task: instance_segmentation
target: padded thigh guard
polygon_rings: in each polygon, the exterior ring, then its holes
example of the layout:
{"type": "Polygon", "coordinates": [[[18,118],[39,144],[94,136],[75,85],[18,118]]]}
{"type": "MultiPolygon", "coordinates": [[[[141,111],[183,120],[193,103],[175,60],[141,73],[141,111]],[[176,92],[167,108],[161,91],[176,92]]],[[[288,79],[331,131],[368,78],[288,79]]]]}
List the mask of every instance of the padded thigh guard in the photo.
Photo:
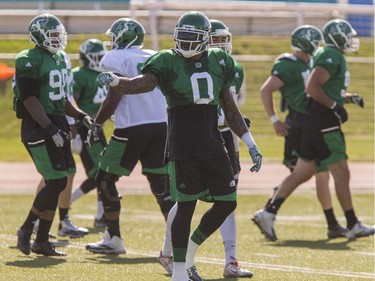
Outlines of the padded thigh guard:
{"type": "Polygon", "coordinates": [[[121,211],[120,210],[120,201],[122,197],[118,193],[115,183],[119,180],[119,176],[112,174],[107,173],[101,170],[99,170],[96,177],[96,181],[99,192],[100,197],[103,201],[103,205],[106,207],[106,211],[111,212],[121,211]]]}
{"type": "Polygon", "coordinates": [[[162,174],[161,174],[144,173],[150,185],[151,189],[151,190],[157,201],[163,214],[168,214],[169,210],[173,207],[174,203],[171,200],[169,185],[169,180],[168,175],[162,174]]]}

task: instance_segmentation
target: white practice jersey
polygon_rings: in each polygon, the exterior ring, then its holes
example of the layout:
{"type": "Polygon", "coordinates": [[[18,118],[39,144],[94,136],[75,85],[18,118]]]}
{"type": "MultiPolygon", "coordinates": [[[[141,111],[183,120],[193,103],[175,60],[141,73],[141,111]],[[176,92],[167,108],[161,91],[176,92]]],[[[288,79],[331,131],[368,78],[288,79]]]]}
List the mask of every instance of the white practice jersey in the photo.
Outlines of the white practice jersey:
{"type": "MultiPolygon", "coordinates": [[[[124,95],[121,100],[115,112],[114,125],[115,129],[125,128],[145,124],[167,122],[167,117],[166,112],[167,106],[165,98],[157,86],[156,88],[149,92],[133,95],[124,95]]],[[[129,48],[131,49],[112,50],[107,53],[102,59],[100,63],[104,71],[110,71],[129,78],[132,78],[140,74],[140,70],[145,61],[152,55],[156,53],[155,51],[144,49],[129,48]]]]}

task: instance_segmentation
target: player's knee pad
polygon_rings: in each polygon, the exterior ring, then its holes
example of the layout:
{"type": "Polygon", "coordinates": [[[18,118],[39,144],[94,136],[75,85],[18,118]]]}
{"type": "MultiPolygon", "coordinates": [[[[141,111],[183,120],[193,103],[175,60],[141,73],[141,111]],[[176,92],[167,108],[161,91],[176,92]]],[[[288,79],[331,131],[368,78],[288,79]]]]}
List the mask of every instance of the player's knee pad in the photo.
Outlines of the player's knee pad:
{"type": "Polygon", "coordinates": [[[56,209],[57,203],[58,198],[60,193],[65,189],[67,182],[67,177],[63,177],[63,178],[51,180],[45,180],[45,185],[38,193],[33,204],[36,209],[40,211],[43,211],[47,209],[56,209]]]}
{"type": "Polygon", "coordinates": [[[100,196],[103,201],[103,203],[108,202],[118,202],[120,201],[122,197],[118,193],[115,183],[118,181],[119,177],[113,174],[107,173],[101,170],[99,170],[96,177],[97,188],[98,188],[100,196]]]}
{"type": "Polygon", "coordinates": [[[159,174],[145,173],[146,178],[149,182],[152,192],[154,195],[160,207],[162,213],[168,213],[171,208],[172,208],[174,204],[171,200],[169,186],[169,180],[167,175],[159,174]]]}
{"type": "Polygon", "coordinates": [[[46,180],[45,183],[46,184],[45,188],[50,187],[54,189],[56,193],[56,191],[60,193],[61,192],[65,189],[68,181],[68,178],[66,177],[61,178],[52,180],[46,180]]]}
{"type": "Polygon", "coordinates": [[[237,202],[235,201],[215,201],[213,207],[216,207],[216,212],[220,213],[221,214],[225,217],[226,217],[230,214],[235,210],[237,206],[237,202]]]}

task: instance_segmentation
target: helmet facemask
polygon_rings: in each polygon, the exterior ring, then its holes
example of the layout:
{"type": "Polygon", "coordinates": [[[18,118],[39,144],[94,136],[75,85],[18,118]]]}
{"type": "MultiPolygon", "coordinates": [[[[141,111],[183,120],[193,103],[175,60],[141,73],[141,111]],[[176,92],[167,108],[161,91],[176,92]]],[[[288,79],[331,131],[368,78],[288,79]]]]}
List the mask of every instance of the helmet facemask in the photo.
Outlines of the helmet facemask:
{"type": "Polygon", "coordinates": [[[41,15],[34,19],[31,24],[29,29],[30,33],[30,41],[54,54],[60,51],[64,50],[67,44],[67,33],[64,26],[60,22],[57,18],[51,15],[41,15]]]}
{"type": "Polygon", "coordinates": [[[184,58],[190,58],[199,54],[203,52],[208,49],[208,41],[209,33],[205,31],[199,30],[192,28],[193,29],[185,28],[176,28],[174,32],[175,47],[184,58]]]}
{"type": "Polygon", "coordinates": [[[329,22],[323,27],[324,34],[326,42],[328,46],[333,46],[345,53],[352,53],[350,52],[358,53],[360,44],[359,39],[354,37],[358,34],[347,21],[341,19],[337,19],[329,22]]]}
{"type": "Polygon", "coordinates": [[[100,66],[100,62],[102,58],[106,53],[106,50],[104,44],[100,40],[96,39],[87,39],[80,47],[80,51],[79,49],[81,63],[86,67],[98,72],[101,72],[102,70],[100,66]]]}
{"type": "Polygon", "coordinates": [[[211,33],[210,38],[209,48],[220,48],[227,52],[229,54],[233,53],[232,52],[232,37],[231,33],[226,30],[215,30],[217,31],[211,33]]]}

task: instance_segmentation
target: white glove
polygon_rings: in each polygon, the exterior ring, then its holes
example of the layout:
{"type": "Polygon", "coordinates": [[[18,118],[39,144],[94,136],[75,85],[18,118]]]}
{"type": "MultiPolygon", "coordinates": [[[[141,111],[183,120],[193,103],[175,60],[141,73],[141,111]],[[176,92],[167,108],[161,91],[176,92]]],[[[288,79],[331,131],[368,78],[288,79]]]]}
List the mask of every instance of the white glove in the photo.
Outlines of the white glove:
{"type": "Polygon", "coordinates": [[[257,172],[260,170],[262,163],[262,157],[261,153],[259,149],[256,145],[252,145],[254,146],[250,147],[249,152],[250,155],[253,163],[255,165],[250,168],[251,173],[252,172],[257,172]]]}
{"type": "Polygon", "coordinates": [[[111,72],[104,72],[102,73],[101,73],[97,76],[96,81],[99,87],[103,87],[102,88],[108,85],[114,87],[118,85],[120,80],[118,79],[120,78],[111,72]]]}
{"type": "Polygon", "coordinates": [[[81,153],[82,149],[82,141],[80,137],[81,136],[77,134],[71,141],[71,149],[72,153],[79,154],[81,153]]]}

